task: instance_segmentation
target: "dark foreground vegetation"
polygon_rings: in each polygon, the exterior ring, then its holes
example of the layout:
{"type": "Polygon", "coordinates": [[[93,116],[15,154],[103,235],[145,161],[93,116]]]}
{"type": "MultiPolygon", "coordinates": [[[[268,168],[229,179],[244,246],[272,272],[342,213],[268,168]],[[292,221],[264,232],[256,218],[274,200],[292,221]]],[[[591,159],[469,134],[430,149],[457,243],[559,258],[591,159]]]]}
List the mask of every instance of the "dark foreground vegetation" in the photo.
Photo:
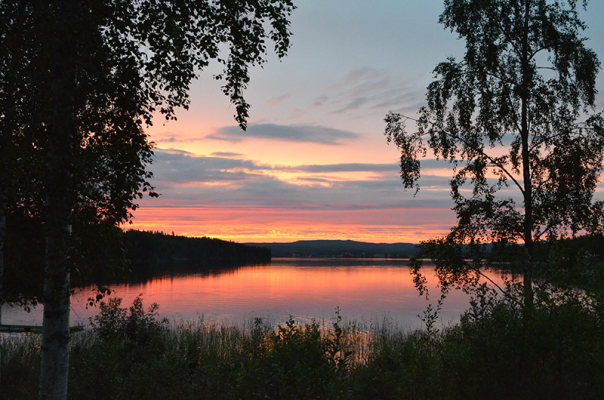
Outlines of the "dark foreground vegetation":
{"type": "MultiPolygon", "coordinates": [[[[129,308],[123,308],[118,299],[103,305],[90,330],[73,335],[70,345],[69,399],[82,399],[403,399],[604,399],[604,336],[602,290],[575,290],[544,283],[536,286],[534,307],[529,311],[522,305],[520,287],[511,284],[505,296],[484,287],[477,288],[469,311],[464,313],[459,324],[438,330],[429,312],[423,316],[427,326],[423,331],[407,332],[386,323],[369,327],[342,323],[337,316],[331,324],[296,325],[292,320],[275,329],[257,319],[246,329],[200,321],[182,325],[174,325],[157,317],[156,304],[145,310],[140,298],[129,308]]],[[[0,371],[2,399],[36,399],[40,364],[40,341],[38,336],[5,338],[0,371]]],[[[594,282],[604,277],[601,268],[594,271],[594,282]]]]}

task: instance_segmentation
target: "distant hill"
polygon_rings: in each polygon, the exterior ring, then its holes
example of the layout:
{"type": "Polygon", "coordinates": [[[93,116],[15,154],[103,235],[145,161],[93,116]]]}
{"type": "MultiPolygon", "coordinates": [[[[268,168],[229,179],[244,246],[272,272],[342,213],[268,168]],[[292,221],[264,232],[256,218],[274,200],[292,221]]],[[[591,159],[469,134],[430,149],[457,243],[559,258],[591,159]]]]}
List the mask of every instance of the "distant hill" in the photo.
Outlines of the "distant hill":
{"type": "Polygon", "coordinates": [[[289,243],[244,243],[249,246],[264,247],[270,249],[273,257],[349,257],[353,258],[368,257],[407,258],[417,254],[416,244],[407,243],[396,243],[392,244],[380,243],[371,243],[348,240],[306,240],[289,243]]]}

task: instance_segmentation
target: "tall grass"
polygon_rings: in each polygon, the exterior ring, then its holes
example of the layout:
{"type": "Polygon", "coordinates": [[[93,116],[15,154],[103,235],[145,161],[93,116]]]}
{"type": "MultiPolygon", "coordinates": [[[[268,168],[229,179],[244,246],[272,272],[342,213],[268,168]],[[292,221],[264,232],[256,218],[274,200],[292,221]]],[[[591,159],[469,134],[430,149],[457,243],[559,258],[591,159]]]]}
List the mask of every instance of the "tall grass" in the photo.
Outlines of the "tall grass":
{"type": "MultiPolygon", "coordinates": [[[[386,323],[370,326],[344,324],[337,317],[332,324],[298,324],[291,320],[275,328],[256,318],[246,329],[201,320],[176,324],[157,318],[153,307],[145,311],[137,302],[128,310],[115,303],[107,305],[91,330],[74,334],[71,343],[69,394],[70,399],[405,399],[604,399],[604,332],[601,312],[572,297],[551,301],[546,295],[537,298],[535,309],[527,320],[521,317],[519,307],[490,293],[478,295],[458,325],[438,330],[407,332],[386,323]]],[[[2,399],[36,399],[39,369],[39,337],[33,336],[5,338],[0,367],[0,394],[2,399]]]]}

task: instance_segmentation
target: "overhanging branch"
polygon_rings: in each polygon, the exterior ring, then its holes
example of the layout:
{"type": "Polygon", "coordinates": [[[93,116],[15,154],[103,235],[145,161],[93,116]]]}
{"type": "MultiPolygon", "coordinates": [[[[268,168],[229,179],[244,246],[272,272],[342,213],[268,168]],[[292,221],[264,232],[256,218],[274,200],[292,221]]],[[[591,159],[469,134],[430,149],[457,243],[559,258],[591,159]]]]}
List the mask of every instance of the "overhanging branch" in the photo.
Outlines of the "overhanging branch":
{"type": "MultiPolygon", "coordinates": [[[[462,137],[450,133],[446,131],[442,131],[447,134],[452,138],[460,141],[470,148],[483,156],[490,162],[502,171],[516,185],[524,196],[524,189],[517,180],[501,163],[491,156],[485,153],[483,149],[475,147],[469,142],[462,137]]],[[[418,120],[417,119],[403,115],[401,116],[406,119],[415,121],[417,124],[418,120]]],[[[425,134],[421,136],[428,135],[425,134]]]]}

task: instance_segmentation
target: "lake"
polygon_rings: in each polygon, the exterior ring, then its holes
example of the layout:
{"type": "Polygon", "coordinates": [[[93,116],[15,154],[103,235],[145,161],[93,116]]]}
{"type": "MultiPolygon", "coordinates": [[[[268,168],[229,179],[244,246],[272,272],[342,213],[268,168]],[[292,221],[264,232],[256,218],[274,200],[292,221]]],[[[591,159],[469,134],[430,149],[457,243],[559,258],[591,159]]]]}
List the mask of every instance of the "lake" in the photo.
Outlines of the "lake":
{"type": "MultiPolygon", "coordinates": [[[[407,266],[409,260],[375,259],[304,259],[274,258],[270,264],[238,267],[233,269],[205,274],[194,274],[156,278],[142,283],[111,285],[112,297],[120,297],[124,299],[122,306],[129,306],[137,295],[141,294],[146,309],[153,302],[159,303],[159,315],[175,321],[196,320],[200,318],[207,320],[242,325],[248,324],[257,316],[273,324],[284,322],[290,315],[300,322],[307,322],[312,319],[328,321],[334,317],[337,307],[345,321],[356,321],[365,325],[387,321],[404,329],[414,329],[423,327],[418,315],[422,313],[430,302],[419,296],[407,266]]],[[[445,325],[458,320],[461,313],[468,308],[469,296],[460,291],[453,291],[448,296],[440,316],[440,323],[445,325]]],[[[90,288],[77,290],[72,297],[71,324],[87,324],[90,317],[98,314],[98,307],[86,308],[86,300],[92,293],[90,288]]],[[[22,324],[42,324],[42,306],[35,307],[29,314],[18,308],[3,306],[3,323],[22,324]]],[[[432,293],[432,304],[438,299],[438,291],[432,268],[428,266],[425,270],[432,293]]],[[[494,271],[489,273],[490,278],[499,283],[502,279],[500,273],[494,271]]]]}

